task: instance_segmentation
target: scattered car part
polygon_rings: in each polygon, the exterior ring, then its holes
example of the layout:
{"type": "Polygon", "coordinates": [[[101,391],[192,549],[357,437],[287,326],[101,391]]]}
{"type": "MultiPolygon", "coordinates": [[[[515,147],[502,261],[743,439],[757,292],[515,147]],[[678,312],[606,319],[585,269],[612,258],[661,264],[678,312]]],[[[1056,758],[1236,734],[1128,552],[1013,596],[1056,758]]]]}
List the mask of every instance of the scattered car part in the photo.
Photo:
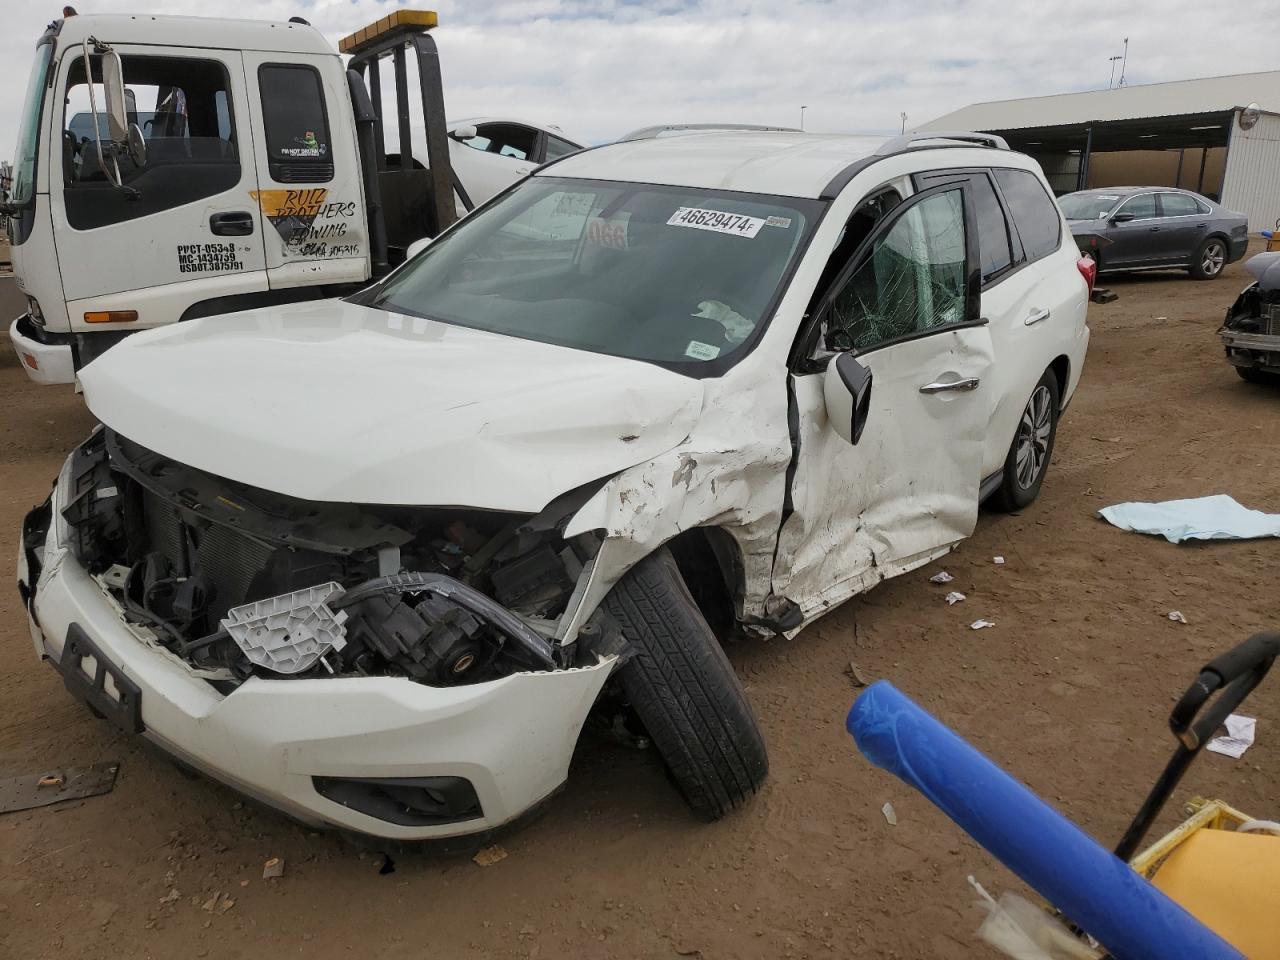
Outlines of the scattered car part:
{"type": "Polygon", "coordinates": [[[79,799],[105,794],[113,789],[120,762],[112,761],[96,763],[86,767],[71,767],[59,769],[53,774],[47,773],[5,778],[0,778],[0,814],[35,808],[68,800],[79,799]]]}

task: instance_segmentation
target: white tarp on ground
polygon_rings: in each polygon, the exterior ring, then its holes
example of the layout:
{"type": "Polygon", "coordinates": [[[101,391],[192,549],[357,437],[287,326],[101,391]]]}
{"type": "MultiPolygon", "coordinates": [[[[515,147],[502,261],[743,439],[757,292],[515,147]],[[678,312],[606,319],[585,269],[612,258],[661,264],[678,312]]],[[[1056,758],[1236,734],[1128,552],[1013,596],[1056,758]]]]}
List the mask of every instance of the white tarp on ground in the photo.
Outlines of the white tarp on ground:
{"type": "Polygon", "coordinates": [[[1246,508],[1226,494],[1156,503],[1132,502],[1105,507],[1098,514],[1110,523],[1125,530],[1163,536],[1173,544],[1186,540],[1243,539],[1266,537],[1280,537],[1280,514],[1269,514],[1246,508]]]}

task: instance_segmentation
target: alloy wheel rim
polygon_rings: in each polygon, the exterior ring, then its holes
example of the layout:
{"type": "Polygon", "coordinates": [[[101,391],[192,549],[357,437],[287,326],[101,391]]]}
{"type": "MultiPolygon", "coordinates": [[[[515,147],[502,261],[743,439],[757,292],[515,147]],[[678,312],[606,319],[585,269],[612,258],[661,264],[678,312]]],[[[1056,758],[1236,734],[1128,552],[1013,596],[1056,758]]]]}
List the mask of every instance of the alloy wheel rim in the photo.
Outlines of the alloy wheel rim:
{"type": "Polygon", "coordinates": [[[1025,408],[1019,425],[1015,463],[1015,476],[1020,489],[1030,489],[1042,473],[1048,458],[1049,442],[1052,429],[1052,408],[1050,391],[1043,384],[1034,391],[1025,408]]]}
{"type": "Polygon", "coordinates": [[[1221,270],[1225,262],[1225,252],[1221,244],[1211,243],[1205,248],[1201,266],[1203,272],[1209,275],[1215,275],[1221,270]]]}

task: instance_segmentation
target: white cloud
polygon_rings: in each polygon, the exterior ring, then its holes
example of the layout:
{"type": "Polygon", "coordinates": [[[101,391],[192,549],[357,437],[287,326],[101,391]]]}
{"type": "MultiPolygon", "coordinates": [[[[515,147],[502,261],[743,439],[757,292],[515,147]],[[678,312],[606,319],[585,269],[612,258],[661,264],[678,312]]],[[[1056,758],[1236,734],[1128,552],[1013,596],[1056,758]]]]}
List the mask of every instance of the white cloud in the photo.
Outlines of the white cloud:
{"type": "MultiPolygon", "coordinates": [[[[1275,68],[1273,34],[1256,27],[1274,19],[1274,0],[1236,0],[1230,7],[1180,0],[1143,0],[1110,6],[1024,0],[928,0],[916,3],[719,0],[643,3],[614,0],[532,0],[483,4],[441,0],[438,39],[449,115],[516,114],[548,120],[589,141],[601,141],[650,123],[718,120],[795,125],[804,103],[808,129],[828,131],[896,131],[903,110],[915,125],[971,102],[1106,86],[1110,54],[1120,52],[1122,36],[1131,37],[1128,81],[1136,83],[1275,68]]],[[[35,42],[48,20],[59,13],[61,0],[6,0],[0,52],[8,85],[0,103],[0,158],[12,153],[21,98],[35,42]]],[[[255,18],[283,20],[301,13],[333,40],[393,10],[398,5],[374,0],[263,0],[236,10],[255,18]]],[[[209,14],[208,0],[80,0],[81,13],[209,14]]]]}

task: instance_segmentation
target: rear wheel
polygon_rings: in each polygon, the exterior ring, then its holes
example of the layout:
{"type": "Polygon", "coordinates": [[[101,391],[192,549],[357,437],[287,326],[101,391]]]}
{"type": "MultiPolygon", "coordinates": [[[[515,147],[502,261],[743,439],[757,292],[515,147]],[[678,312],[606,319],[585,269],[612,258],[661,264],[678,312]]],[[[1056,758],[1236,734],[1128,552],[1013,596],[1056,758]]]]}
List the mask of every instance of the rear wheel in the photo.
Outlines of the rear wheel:
{"type": "Polygon", "coordinates": [[[992,502],[997,508],[1008,511],[1020,509],[1034,501],[1039,493],[1051,459],[1058,420],[1060,392],[1056,374],[1050,369],[1045,371],[1029,398],[1019,421],[1018,427],[1006,458],[1001,485],[992,496],[992,502]]]}
{"type": "Polygon", "coordinates": [[[1256,369],[1236,366],[1236,371],[1241,378],[1250,383],[1263,385],[1276,386],[1280,385],[1280,374],[1256,369]]]}
{"type": "Polygon", "coordinates": [[[1221,239],[1214,237],[1210,237],[1201,244],[1196,253],[1189,271],[1192,278],[1199,280],[1213,279],[1220,275],[1225,267],[1227,259],[1227,251],[1225,243],[1221,239]]]}
{"type": "Polygon", "coordinates": [[[669,550],[664,547],[640,562],[621,579],[604,602],[636,653],[618,674],[623,691],[666,764],[675,783],[696,816],[708,821],[720,818],[753,796],[767,776],[768,762],[762,735],[738,678],[690,594],[669,550]]]}

